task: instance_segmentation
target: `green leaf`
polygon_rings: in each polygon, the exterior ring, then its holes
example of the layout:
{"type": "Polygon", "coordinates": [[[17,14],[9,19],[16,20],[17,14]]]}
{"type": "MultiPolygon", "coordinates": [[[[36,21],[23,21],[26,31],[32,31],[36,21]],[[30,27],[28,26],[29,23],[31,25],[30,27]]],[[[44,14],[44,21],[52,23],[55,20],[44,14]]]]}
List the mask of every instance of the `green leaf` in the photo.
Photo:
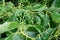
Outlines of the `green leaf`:
{"type": "Polygon", "coordinates": [[[21,10],[17,10],[15,14],[15,16],[21,15],[24,11],[24,9],[19,9],[21,10]]]}
{"type": "Polygon", "coordinates": [[[37,4],[33,6],[33,10],[31,11],[37,11],[41,12],[47,9],[46,5],[41,4],[37,4]]]}
{"type": "Polygon", "coordinates": [[[44,0],[46,1],[46,4],[49,8],[51,6],[54,0],[44,0]]]}
{"type": "Polygon", "coordinates": [[[20,40],[20,39],[19,35],[15,34],[11,34],[10,36],[5,39],[6,40],[20,40]]]}
{"type": "Polygon", "coordinates": [[[44,29],[43,28],[41,25],[35,25],[35,29],[40,33],[42,33],[44,29]]]}
{"type": "Polygon", "coordinates": [[[47,10],[52,11],[60,12],[60,8],[54,7],[56,6],[52,6],[47,10]]]}
{"type": "Polygon", "coordinates": [[[54,0],[53,5],[57,7],[60,7],[60,0],[54,0]]]}
{"type": "Polygon", "coordinates": [[[26,2],[26,0],[20,0],[21,4],[22,3],[26,2]]]}
{"type": "Polygon", "coordinates": [[[33,31],[25,31],[26,35],[27,35],[32,38],[32,37],[35,38],[36,37],[38,33],[33,31]]]}
{"type": "Polygon", "coordinates": [[[52,20],[58,23],[60,23],[60,13],[56,12],[52,12],[51,14],[52,20]]]}
{"type": "Polygon", "coordinates": [[[41,20],[38,16],[34,15],[34,23],[40,25],[41,24],[41,20]]]}
{"type": "Polygon", "coordinates": [[[42,13],[38,15],[41,17],[41,26],[45,27],[43,28],[46,29],[47,29],[47,26],[49,22],[49,16],[46,14],[42,13]]]}
{"type": "Polygon", "coordinates": [[[42,40],[41,35],[40,37],[39,33],[35,39],[36,40],[42,40]]]}
{"type": "Polygon", "coordinates": [[[26,10],[25,12],[26,16],[25,14],[25,20],[26,24],[31,24],[31,15],[29,10],[26,10]]]}
{"type": "Polygon", "coordinates": [[[47,29],[45,32],[44,32],[42,37],[43,39],[44,40],[48,40],[54,31],[54,29],[52,28],[47,29]]]}
{"type": "Polygon", "coordinates": [[[7,31],[8,29],[8,31],[13,29],[18,28],[19,23],[17,22],[11,22],[10,25],[9,24],[7,31]]]}
{"type": "Polygon", "coordinates": [[[36,37],[38,33],[38,32],[34,27],[34,25],[27,25],[25,26],[29,28],[25,28],[27,29],[23,31],[27,34],[25,35],[28,35],[30,37],[36,37]]]}
{"type": "Polygon", "coordinates": [[[45,15],[44,20],[44,27],[45,25],[46,27],[49,22],[49,17],[46,13],[45,15]]]}
{"type": "Polygon", "coordinates": [[[0,33],[2,33],[8,31],[9,31],[18,27],[18,23],[16,22],[5,22],[4,24],[0,25],[0,33]]]}

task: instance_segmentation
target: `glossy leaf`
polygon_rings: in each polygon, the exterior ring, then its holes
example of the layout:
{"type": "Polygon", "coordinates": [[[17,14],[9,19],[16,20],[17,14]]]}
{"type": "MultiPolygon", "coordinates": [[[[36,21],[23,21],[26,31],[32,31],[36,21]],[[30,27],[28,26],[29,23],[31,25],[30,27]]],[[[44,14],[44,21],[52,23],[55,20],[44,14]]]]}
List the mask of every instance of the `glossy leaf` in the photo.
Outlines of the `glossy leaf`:
{"type": "Polygon", "coordinates": [[[51,14],[52,18],[52,20],[56,22],[60,22],[60,13],[56,12],[52,12],[51,14]]]}
{"type": "Polygon", "coordinates": [[[0,25],[0,33],[1,33],[12,30],[13,29],[18,27],[18,23],[16,22],[5,22],[4,24],[0,25]]]}

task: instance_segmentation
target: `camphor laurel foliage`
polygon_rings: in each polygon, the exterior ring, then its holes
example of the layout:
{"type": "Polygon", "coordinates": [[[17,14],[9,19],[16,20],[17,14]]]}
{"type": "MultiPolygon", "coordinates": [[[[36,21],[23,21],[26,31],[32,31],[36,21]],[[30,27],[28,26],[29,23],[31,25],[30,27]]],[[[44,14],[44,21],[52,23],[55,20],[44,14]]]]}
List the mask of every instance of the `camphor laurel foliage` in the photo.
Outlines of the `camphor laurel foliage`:
{"type": "Polygon", "coordinates": [[[19,4],[16,8],[12,2],[5,2],[5,0],[1,0],[0,3],[0,40],[60,40],[60,0],[18,0],[18,4],[19,4]]]}

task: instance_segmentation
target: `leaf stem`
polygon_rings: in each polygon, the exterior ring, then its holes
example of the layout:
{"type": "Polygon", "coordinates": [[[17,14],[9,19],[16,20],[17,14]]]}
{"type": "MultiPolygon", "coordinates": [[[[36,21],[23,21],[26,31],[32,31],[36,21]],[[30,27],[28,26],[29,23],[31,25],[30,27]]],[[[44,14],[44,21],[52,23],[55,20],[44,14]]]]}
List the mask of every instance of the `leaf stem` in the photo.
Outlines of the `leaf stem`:
{"type": "Polygon", "coordinates": [[[5,0],[1,0],[3,1],[3,6],[5,6],[5,0]]]}

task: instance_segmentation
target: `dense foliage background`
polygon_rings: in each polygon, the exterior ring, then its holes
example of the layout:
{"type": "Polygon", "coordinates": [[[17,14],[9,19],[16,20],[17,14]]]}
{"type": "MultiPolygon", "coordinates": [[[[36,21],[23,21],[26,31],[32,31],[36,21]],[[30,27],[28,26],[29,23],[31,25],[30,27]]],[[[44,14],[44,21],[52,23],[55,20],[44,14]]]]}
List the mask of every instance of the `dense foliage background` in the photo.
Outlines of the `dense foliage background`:
{"type": "MultiPolygon", "coordinates": [[[[7,0],[0,0],[0,40],[60,40],[60,0],[18,0],[18,4],[19,4],[16,8],[14,5],[11,1],[7,2],[5,1],[7,0]]],[[[17,0],[13,0],[15,1],[17,0]]],[[[15,4],[17,4],[16,2],[15,4]]]]}

